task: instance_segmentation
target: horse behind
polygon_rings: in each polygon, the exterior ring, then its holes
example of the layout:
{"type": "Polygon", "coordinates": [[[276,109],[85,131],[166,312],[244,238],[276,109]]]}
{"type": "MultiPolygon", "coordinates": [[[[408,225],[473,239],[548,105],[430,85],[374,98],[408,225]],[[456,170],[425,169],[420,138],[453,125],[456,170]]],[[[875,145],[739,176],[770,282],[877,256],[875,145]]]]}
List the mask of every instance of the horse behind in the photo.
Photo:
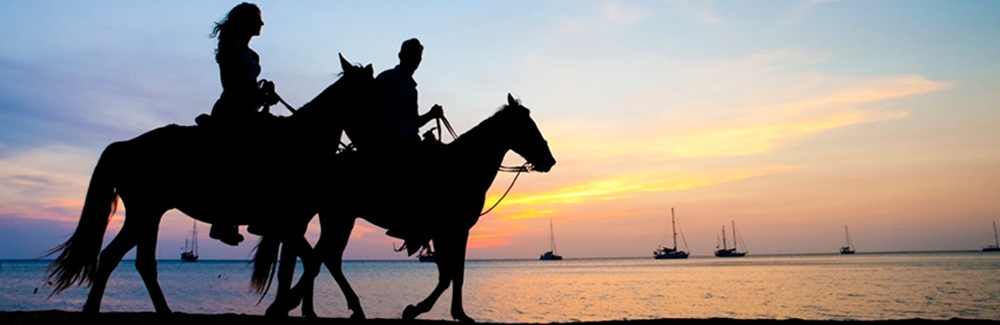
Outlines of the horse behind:
{"type": "MultiPolygon", "coordinates": [[[[49,254],[59,254],[49,267],[49,278],[54,281],[54,295],[76,284],[92,286],[83,310],[86,317],[96,317],[110,275],[128,251],[137,246],[135,265],[149,293],[157,315],[169,318],[171,313],[157,280],[155,252],[159,224],[163,214],[170,209],[177,209],[191,217],[209,223],[246,224],[259,223],[278,234],[303,232],[329,193],[321,191],[291,191],[300,188],[323,189],[332,176],[330,171],[343,128],[330,112],[341,106],[362,109],[373,103],[375,89],[372,68],[353,66],[341,57],[343,76],[291,116],[274,121],[267,130],[244,130],[236,135],[210,131],[203,127],[169,125],[150,131],[131,140],[112,143],[103,151],[91,178],[80,220],[75,232],[66,242],[51,250],[49,254]],[[122,229],[106,248],[101,250],[104,233],[120,198],[128,210],[122,229]],[[266,132],[265,136],[250,136],[252,143],[236,141],[234,137],[266,132]]],[[[279,287],[287,287],[290,283],[279,283],[279,287]]]]}

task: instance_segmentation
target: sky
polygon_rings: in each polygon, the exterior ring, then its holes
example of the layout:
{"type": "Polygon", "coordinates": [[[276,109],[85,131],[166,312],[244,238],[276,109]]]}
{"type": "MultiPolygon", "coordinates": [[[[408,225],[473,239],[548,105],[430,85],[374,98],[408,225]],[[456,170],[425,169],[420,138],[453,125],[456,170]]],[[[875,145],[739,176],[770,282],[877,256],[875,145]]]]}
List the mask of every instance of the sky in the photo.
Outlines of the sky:
{"type": "MultiPolygon", "coordinates": [[[[558,252],[566,258],[651,256],[657,245],[670,245],[670,210],[674,208],[688,250],[695,256],[712,255],[722,228],[735,222],[751,254],[833,253],[845,243],[844,226],[848,226],[857,251],[976,250],[994,242],[992,224],[1000,215],[1000,1],[797,1],[677,1],[351,1],[261,1],[264,29],[250,46],[261,55],[262,77],[274,81],[283,99],[298,107],[337,79],[339,52],[354,63],[372,64],[377,72],[394,67],[400,42],[416,36],[425,46],[423,61],[416,75],[421,113],[438,103],[460,134],[492,114],[511,92],[529,109],[558,162],[550,172],[521,175],[509,196],[471,230],[469,259],[532,259],[549,249],[549,221],[553,222],[558,252]]],[[[167,124],[193,125],[196,115],[208,112],[221,91],[210,28],[238,2],[3,1],[0,12],[0,259],[36,258],[68,237],[76,226],[92,169],[105,146],[167,124]]],[[[384,230],[359,219],[344,257],[350,259],[404,259],[384,230]]],[[[177,259],[193,221],[174,209],[162,219],[157,250],[159,259],[177,259]]],[[[256,236],[235,248],[207,238],[208,225],[198,222],[202,259],[247,259],[256,236]]],[[[494,203],[514,176],[501,173],[488,194],[487,205],[494,203]]],[[[118,232],[127,212],[118,212],[110,222],[106,242],[118,232]]],[[[315,220],[306,236],[314,241],[320,230],[315,220]]],[[[510,152],[504,162],[519,165],[524,159],[510,152]]]]}

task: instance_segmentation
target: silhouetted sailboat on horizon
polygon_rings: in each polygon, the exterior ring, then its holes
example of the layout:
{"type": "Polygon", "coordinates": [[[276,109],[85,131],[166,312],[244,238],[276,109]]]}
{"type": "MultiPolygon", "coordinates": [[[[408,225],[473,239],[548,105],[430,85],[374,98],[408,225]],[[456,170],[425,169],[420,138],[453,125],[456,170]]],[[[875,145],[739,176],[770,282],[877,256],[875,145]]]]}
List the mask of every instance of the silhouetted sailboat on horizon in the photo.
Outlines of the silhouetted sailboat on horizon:
{"type": "Polygon", "coordinates": [[[993,225],[995,240],[995,244],[983,248],[984,253],[985,252],[1000,252],[1000,236],[998,236],[998,235],[996,223],[994,220],[993,225]]]}
{"type": "Polygon", "coordinates": [[[192,232],[190,240],[186,239],[185,244],[184,250],[181,254],[181,260],[184,262],[193,262],[197,261],[199,257],[197,251],[198,244],[197,243],[197,232],[196,227],[197,221],[193,221],[193,225],[192,232]]]}
{"type": "Polygon", "coordinates": [[[418,254],[418,260],[421,262],[435,262],[436,260],[434,256],[434,252],[429,248],[422,248],[418,254]]]}
{"type": "MultiPolygon", "coordinates": [[[[715,251],[715,257],[742,257],[746,255],[747,251],[739,252],[737,243],[742,242],[742,237],[738,235],[737,230],[735,225],[735,221],[732,222],[733,234],[733,248],[728,248],[727,240],[725,236],[726,234],[724,226],[722,226],[722,247],[715,251]]],[[[745,242],[743,245],[745,249],[746,247],[745,242]]]]}
{"type": "MultiPolygon", "coordinates": [[[[674,208],[671,208],[672,226],[673,248],[663,247],[658,247],[654,252],[654,259],[683,259],[688,257],[689,253],[686,251],[682,251],[678,250],[677,241],[677,235],[678,233],[676,225],[676,219],[674,213],[674,208]]],[[[688,249],[685,239],[685,248],[688,249]]],[[[683,233],[682,236],[683,239],[683,233]]]]}
{"type": "Polygon", "coordinates": [[[554,238],[554,230],[551,217],[550,220],[550,251],[545,253],[540,256],[540,260],[562,260],[562,256],[558,255],[556,250],[556,246],[554,238]]]}
{"type": "Polygon", "coordinates": [[[849,234],[848,228],[845,224],[845,231],[847,243],[847,246],[843,247],[840,248],[840,253],[843,254],[854,254],[855,252],[853,243],[849,234]]]}

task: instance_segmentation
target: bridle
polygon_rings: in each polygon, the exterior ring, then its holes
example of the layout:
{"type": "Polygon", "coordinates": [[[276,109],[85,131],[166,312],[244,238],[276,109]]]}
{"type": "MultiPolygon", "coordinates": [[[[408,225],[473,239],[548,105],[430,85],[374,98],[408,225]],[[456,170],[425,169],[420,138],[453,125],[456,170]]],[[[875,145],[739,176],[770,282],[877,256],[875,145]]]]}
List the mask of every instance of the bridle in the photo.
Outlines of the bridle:
{"type": "MultiPolygon", "coordinates": [[[[512,172],[516,173],[510,184],[501,197],[494,204],[479,215],[480,217],[486,215],[499,205],[510,192],[519,176],[523,172],[531,172],[531,163],[526,162],[520,166],[507,166],[501,165],[497,170],[501,172],[512,172]]],[[[458,138],[457,134],[446,117],[442,115],[436,119],[437,121],[437,129],[439,141],[443,140],[442,135],[442,130],[441,126],[442,122],[449,132],[453,140],[458,138]]]]}

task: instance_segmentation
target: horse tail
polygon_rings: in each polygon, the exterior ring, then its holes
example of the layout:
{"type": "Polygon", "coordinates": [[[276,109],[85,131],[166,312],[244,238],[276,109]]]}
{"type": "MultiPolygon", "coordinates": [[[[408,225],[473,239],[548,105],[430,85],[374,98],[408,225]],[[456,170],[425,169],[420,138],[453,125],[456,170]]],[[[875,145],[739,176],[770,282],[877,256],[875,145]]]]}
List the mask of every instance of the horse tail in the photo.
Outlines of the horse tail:
{"type": "Polygon", "coordinates": [[[104,234],[110,219],[116,211],[118,202],[118,193],[114,183],[115,165],[122,143],[118,142],[110,145],[105,149],[96,166],[89,184],[81,216],[75,232],[66,242],[46,252],[45,257],[58,253],[59,255],[47,268],[47,278],[54,286],[53,294],[59,293],[75,284],[79,281],[79,285],[90,284],[96,272],[99,253],[102,247],[104,234]]]}
{"type": "Polygon", "coordinates": [[[262,236],[254,250],[255,254],[253,259],[254,269],[251,281],[251,290],[262,295],[262,299],[267,292],[272,282],[276,268],[278,254],[281,242],[274,236],[262,236]]]}

